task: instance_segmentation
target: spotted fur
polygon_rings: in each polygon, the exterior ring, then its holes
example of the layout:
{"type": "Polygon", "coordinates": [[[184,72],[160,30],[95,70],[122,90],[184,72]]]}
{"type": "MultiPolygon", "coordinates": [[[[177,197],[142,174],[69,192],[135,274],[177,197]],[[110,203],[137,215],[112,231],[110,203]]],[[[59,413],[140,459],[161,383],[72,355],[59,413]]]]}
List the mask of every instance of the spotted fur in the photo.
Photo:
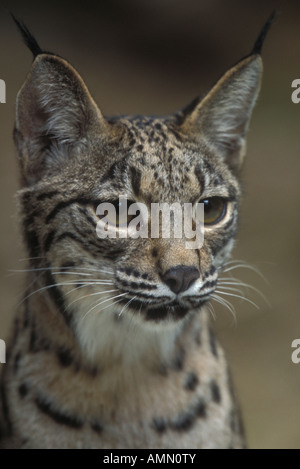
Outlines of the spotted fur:
{"type": "Polygon", "coordinates": [[[220,271],[230,255],[237,226],[240,193],[239,170],[243,161],[246,131],[259,88],[262,65],[258,49],[227,72],[202,100],[196,100],[184,110],[164,118],[139,116],[106,118],[97,107],[80,76],[68,62],[58,56],[43,52],[20,23],[27,44],[32,47],[35,57],[30,73],[18,95],[15,140],[19,154],[22,187],[18,194],[25,243],[30,257],[26,292],[17,316],[2,379],[1,389],[4,430],[3,447],[38,448],[240,448],[246,445],[224,353],[211,330],[207,305],[216,288],[220,271]],[[96,235],[97,216],[96,207],[100,202],[117,200],[120,195],[147,205],[156,202],[197,203],[217,196],[226,202],[226,213],[219,222],[205,228],[204,243],[201,249],[185,249],[185,239],[99,239],[96,235]]]}

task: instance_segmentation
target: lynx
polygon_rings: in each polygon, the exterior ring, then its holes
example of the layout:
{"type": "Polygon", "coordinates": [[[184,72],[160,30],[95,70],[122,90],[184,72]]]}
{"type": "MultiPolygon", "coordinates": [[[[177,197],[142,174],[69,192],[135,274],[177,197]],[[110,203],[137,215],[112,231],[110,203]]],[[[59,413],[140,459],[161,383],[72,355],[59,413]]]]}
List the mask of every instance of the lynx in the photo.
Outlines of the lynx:
{"type": "Polygon", "coordinates": [[[26,44],[32,51],[34,59],[30,72],[17,97],[14,138],[18,151],[22,187],[18,195],[25,244],[28,250],[27,289],[15,320],[1,383],[2,409],[2,448],[157,448],[170,449],[205,448],[245,448],[246,442],[226,359],[210,325],[209,302],[216,297],[215,289],[222,284],[219,276],[230,258],[236,232],[241,191],[239,175],[245,153],[245,140],[251,114],[259,91],[262,72],[261,47],[271,21],[271,16],[259,36],[251,53],[226,72],[204,97],[196,99],[184,109],[166,117],[129,116],[105,117],[95,103],[82,79],[69,62],[57,55],[43,51],[23,23],[17,22],[26,44]],[[121,237],[100,239],[96,234],[99,203],[111,203],[116,209],[116,230],[130,222],[132,215],[120,219],[120,196],[126,197],[129,206],[140,201],[149,208],[154,203],[202,203],[204,207],[204,240],[201,249],[186,249],[184,238],[121,237]]]}

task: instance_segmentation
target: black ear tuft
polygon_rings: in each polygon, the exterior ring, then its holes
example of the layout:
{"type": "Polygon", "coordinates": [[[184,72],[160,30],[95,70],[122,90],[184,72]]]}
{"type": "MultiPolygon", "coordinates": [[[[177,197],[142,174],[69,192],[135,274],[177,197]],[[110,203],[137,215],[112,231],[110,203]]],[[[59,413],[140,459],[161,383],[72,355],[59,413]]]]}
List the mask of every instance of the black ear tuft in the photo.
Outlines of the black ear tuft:
{"type": "Polygon", "coordinates": [[[269,17],[263,27],[255,43],[250,55],[258,54],[260,55],[262,50],[263,44],[269,30],[274,20],[277,16],[279,12],[276,8],[269,17]]]}
{"type": "Polygon", "coordinates": [[[11,15],[19,30],[22,36],[23,40],[32,53],[34,57],[34,58],[40,54],[41,54],[46,52],[42,50],[34,37],[30,32],[27,27],[24,23],[20,21],[11,13],[11,15]]]}

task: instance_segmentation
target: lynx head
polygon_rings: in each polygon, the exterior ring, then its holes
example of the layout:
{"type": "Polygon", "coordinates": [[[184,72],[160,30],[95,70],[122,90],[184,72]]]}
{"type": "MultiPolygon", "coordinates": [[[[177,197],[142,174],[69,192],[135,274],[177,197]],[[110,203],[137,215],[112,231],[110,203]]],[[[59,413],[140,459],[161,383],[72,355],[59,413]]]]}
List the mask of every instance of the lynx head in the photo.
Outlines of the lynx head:
{"type": "Polygon", "coordinates": [[[18,150],[23,189],[19,193],[23,218],[25,240],[30,254],[32,267],[39,273],[36,283],[47,286],[46,293],[85,347],[93,335],[95,343],[104,321],[127,321],[140,327],[161,327],[167,324],[177,327],[203,306],[211,297],[217,285],[219,272],[230,255],[237,226],[240,192],[239,173],[245,153],[245,140],[251,114],[259,91],[262,69],[260,50],[263,38],[270,24],[269,20],[250,55],[228,70],[202,99],[196,99],[182,111],[166,117],[131,116],[108,118],[98,108],[79,74],[67,61],[56,55],[43,52],[24,25],[19,24],[24,37],[35,56],[30,72],[17,97],[15,140],[18,150]],[[175,237],[98,238],[96,231],[98,222],[97,207],[102,203],[111,203],[116,209],[116,231],[134,219],[132,213],[120,218],[120,197],[126,198],[128,205],[143,203],[151,213],[152,203],[204,204],[204,240],[201,248],[187,249],[185,237],[175,237]]]}

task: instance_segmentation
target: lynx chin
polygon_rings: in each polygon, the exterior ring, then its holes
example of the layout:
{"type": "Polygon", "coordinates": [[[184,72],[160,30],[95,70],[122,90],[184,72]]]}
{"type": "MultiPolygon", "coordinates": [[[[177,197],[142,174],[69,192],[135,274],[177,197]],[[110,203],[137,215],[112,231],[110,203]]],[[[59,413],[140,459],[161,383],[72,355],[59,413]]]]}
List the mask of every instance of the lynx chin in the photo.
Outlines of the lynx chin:
{"type": "MultiPolygon", "coordinates": [[[[240,172],[245,154],[245,139],[251,116],[259,91],[262,73],[261,47],[274,15],[265,24],[250,54],[228,69],[202,99],[196,99],[185,108],[166,117],[132,116],[106,117],[97,106],[80,75],[66,59],[42,49],[23,23],[15,20],[34,58],[30,71],[17,96],[14,139],[18,152],[21,181],[18,197],[23,236],[29,259],[26,271],[26,293],[16,315],[1,379],[1,448],[71,448],[138,449],[245,448],[245,439],[239,411],[226,359],[210,325],[211,300],[227,304],[222,295],[234,288],[221,275],[228,265],[236,234],[241,191],[240,172]],[[158,216],[158,237],[96,237],[96,226],[100,219],[96,207],[107,202],[115,207],[114,225],[117,232],[130,225],[132,214],[121,214],[119,199],[125,194],[129,205],[142,204],[150,211],[151,204],[190,204],[192,214],[197,204],[203,205],[203,244],[187,250],[187,233],[178,238],[161,236],[165,222],[158,216]]],[[[192,215],[191,229],[196,230],[196,217],[192,215]]]]}

